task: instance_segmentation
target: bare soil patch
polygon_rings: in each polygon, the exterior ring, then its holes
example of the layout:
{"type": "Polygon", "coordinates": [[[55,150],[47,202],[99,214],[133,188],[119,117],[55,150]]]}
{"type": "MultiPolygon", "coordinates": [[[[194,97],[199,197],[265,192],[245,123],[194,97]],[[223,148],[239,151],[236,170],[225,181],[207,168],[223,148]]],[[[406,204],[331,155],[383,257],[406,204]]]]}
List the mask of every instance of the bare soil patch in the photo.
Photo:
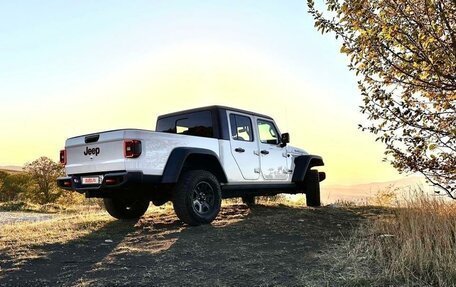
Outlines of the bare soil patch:
{"type": "Polygon", "coordinates": [[[10,224],[20,222],[34,222],[48,220],[54,217],[56,215],[50,214],[35,213],[27,212],[1,212],[0,210],[0,225],[6,224],[10,224]]]}

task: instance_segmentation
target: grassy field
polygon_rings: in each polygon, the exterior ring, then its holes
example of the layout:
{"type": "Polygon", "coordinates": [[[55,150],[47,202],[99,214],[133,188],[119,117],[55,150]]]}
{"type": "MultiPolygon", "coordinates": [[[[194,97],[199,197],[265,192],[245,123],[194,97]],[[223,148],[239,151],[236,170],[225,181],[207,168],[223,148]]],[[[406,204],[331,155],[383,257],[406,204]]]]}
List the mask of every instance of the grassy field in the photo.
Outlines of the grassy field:
{"type": "Polygon", "coordinates": [[[147,214],[138,221],[116,221],[102,211],[87,211],[80,213],[61,213],[46,222],[22,223],[0,226],[0,285],[21,284],[52,286],[147,286],[151,285],[170,286],[194,285],[207,286],[435,286],[456,286],[456,234],[456,205],[451,202],[418,195],[395,207],[369,206],[355,206],[347,202],[320,208],[305,208],[301,202],[265,201],[251,209],[235,201],[225,202],[221,214],[211,226],[189,227],[182,224],[173,213],[171,205],[150,208],[147,214]]]}
{"type": "Polygon", "coordinates": [[[273,203],[264,203],[251,209],[242,204],[230,203],[224,205],[218,219],[211,225],[190,228],[180,222],[169,207],[153,208],[137,222],[129,221],[115,221],[103,213],[95,213],[76,215],[64,214],[49,221],[34,223],[24,223],[0,227],[0,285],[17,285],[21,284],[51,286],[59,285],[70,286],[148,286],[152,285],[169,286],[197,285],[202,286],[253,286],[281,285],[290,286],[303,285],[306,273],[326,266],[318,258],[331,246],[341,243],[360,222],[361,217],[346,209],[330,208],[306,208],[273,203]]]}

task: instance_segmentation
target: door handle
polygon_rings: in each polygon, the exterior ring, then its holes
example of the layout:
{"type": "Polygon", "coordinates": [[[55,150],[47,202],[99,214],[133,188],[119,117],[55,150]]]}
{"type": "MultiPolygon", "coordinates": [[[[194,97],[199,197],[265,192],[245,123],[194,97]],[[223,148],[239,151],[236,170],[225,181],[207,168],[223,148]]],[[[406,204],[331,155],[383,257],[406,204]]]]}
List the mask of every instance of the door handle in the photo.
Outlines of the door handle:
{"type": "Polygon", "coordinates": [[[235,149],[235,151],[241,153],[245,152],[245,149],[239,147],[235,149]]]}
{"type": "Polygon", "coordinates": [[[269,151],[265,150],[261,150],[261,154],[265,155],[269,154],[269,151]]]}

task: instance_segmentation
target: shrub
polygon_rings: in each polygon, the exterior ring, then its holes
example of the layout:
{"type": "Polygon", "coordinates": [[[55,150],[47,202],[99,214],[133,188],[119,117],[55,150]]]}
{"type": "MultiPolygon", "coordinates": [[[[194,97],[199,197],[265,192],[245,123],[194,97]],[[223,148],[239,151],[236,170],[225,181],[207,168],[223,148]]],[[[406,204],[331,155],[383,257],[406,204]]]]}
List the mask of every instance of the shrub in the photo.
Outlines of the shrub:
{"type": "Polygon", "coordinates": [[[24,173],[13,173],[11,174],[3,173],[1,178],[0,195],[0,201],[12,201],[25,200],[30,197],[32,191],[32,187],[31,178],[28,174],[24,173]]]}

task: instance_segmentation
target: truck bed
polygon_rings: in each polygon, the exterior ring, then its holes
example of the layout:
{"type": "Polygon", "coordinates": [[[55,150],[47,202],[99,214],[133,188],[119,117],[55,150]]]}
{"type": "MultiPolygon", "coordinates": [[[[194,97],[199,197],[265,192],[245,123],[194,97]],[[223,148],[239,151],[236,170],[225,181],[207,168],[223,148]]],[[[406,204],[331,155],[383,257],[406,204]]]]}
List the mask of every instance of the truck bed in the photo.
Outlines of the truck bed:
{"type": "Polygon", "coordinates": [[[67,161],[65,168],[67,175],[99,173],[118,171],[141,171],[145,174],[154,175],[161,175],[171,152],[176,147],[194,146],[213,150],[218,156],[219,152],[219,145],[217,139],[152,131],[148,130],[128,129],[107,131],[74,137],[67,140],[65,146],[67,161]],[[124,155],[124,141],[130,139],[140,140],[142,143],[142,152],[140,158],[126,158],[124,155]]]}

